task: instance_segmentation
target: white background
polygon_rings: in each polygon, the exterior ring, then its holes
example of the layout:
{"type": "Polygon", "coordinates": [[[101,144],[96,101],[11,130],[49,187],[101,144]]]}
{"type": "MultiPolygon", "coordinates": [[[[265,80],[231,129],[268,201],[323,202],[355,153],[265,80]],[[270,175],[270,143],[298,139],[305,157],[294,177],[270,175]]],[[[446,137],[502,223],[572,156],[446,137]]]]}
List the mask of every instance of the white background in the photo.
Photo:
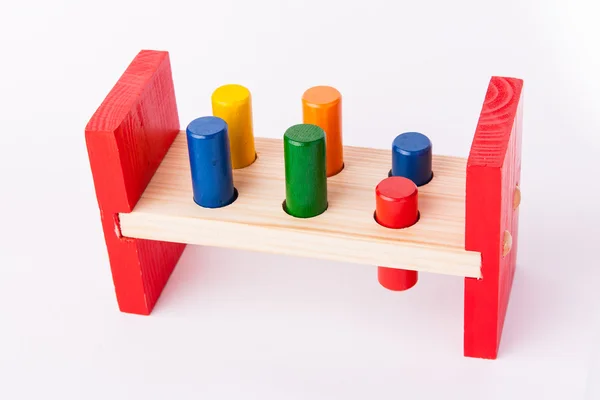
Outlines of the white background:
{"type": "Polygon", "coordinates": [[[0,399],[369,399],[373,398],[484,399],[600,399],[600,266],[596,255],[600,240],[598,178],[600,65],[598,7],[593,1],[508,0],[504,1],[268,1],[264,0],[162,1],[0,1],[0,399]],[[248,86],[253,93],[256,136],[278,137],[301,118],[300,96],[309,85],[335,85],[344,95],[344,144],[388,148],[394,136],[406,130],[420,130],[432,139],[436,153],[466,157],[490,75],[516,76],[525,79],[521,220],[518,264],[499,357],[495,362],[462,357],[463,282],[460,278],[422,274],[417,287],[405,293],[391,293],[378,286],[374,266],[349,265],[210,248],[188,247],[150,318],[124,314],[117,309],[84,140],[84,125],[137,52],[142,49],[170,50],[182,127],[198,116],[210,114],[210,93],[221,84],[236,82],[248,86]]]}

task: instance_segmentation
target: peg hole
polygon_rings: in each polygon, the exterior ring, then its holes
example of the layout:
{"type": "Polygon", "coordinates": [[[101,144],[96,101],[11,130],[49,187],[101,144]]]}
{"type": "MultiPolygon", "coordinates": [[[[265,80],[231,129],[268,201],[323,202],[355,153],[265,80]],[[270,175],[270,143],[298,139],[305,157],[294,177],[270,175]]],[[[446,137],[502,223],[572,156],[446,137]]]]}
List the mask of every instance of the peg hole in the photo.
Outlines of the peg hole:
{"type": "MultiPolygon", "coordinates": [[[[431,176],[428,181],[420,185],[417,186],[420,187],[424,186],[428,184],[433,180],[434,176],[434,173],[433,170],[431,176]]],[[[388,173],[388,177],[393,177],[391,168],[388,173]]]]}
{"type": "Polygon", "coordinates": [[[399,228],[395,228],[387,226],[383,224],[378,221],[376,211],[374,211],[373,216],[373,218],[377,224],[383,227],[390,229],[405,229],[415,225],[419,222],[420,218],[420,211],[417,212],[417,217],[414,223],[408,226],[403,227],[399,228]]]}
{"type": "Polygon", "coordinates": [[[322,214],[327,211],[329,205],[328,202],[323,210],[323,211],[315,215],[305,217],[301,216],[294,215],[288,211],[286,204],[286,200],[285,199],[282,203],[282,208],[285,213],[295,218],[305,219],[312,218],[316,217],[322,214]]]}

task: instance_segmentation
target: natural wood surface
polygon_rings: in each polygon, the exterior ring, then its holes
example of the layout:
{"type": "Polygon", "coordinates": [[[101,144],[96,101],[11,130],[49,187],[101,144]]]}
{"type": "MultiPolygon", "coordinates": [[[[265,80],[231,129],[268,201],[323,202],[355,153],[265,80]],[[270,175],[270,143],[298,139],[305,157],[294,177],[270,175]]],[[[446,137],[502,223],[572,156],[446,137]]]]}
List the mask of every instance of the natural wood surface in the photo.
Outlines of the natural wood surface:
{"type": "Polygon", "coordinates": [[[133,211],[119,215],[122,235],[129,237],[249,250],[363,264],[373,266],[384,265],[388,267],[478,278],[480,274],[481,256],[479,252],[465,251],[465,201],[466,159],[434,155],[433,163],[434,177],[430,183],[419,188],[420,221],[407,229],[389,229],[381,226],[374,220],[375,200],[375,186],[389,173],[391,162],[391,151],[344,146],[344,170],[328,180],[328,209],[321,215],[307,219],[294,218],[283,211],[282,206],[285,196],[283,145],[280,139],[256,138],[257,160],[247,168],[234,170],[234,184],[240,194],[237,200],[227,207],[216,209],[201,208],[193,202],[191,181],[185,133],[181,131],[133,211]]]}

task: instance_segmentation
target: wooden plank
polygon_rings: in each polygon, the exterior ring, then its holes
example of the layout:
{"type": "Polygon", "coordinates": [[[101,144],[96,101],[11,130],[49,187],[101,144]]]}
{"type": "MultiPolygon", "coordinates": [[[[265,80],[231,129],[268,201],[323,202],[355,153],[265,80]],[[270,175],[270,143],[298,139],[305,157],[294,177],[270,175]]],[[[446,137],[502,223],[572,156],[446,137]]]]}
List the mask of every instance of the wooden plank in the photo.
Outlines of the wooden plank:
{"type": "Polygon", "coordinates": [[[150,313],[179,258],[185,246],[181,244],[125,238],[120,235],[117,213],[131,211],[134,207],[179,131],[179,121],[168,53],[159,51],[141,51],[131,63],[86,125],[85,134],[87,147],[117,299],[120,311],[146,315],[150,313]]]}
{"type": "Polygon", "coordinates": [[[465,279],[464,355],[472,357],[494,359],[497,355],[516,265],[518,233],[518,208],[520,201],[520,188],[522,119],[522,95],[523,81],[515,78],[492,77],[485,98],[467,164],[466,221],[466,236],[465,249],[482,252],[482,279],[465,279]]]}
{"type": "Polygon", "coordinates": [[[465,250],[465,195],[466,159],[434,155],[433,165],[434,177],[430,183],[419,188],[420,221],[407,229],[388,229],[377,224],[373,217],[375,206],[375,187],[380,180],[386,177],[390,169],[391,151],[344,146],[345,169],[328,180],[328,210],[317,217],[306,219],[295,218],[283,212],[282,205],[285,195],[283,145],[280,139],[256,138],[257,160],[247,168],[234,170],[234,183],[239,193],[237,200],[226,208],[210,209],[200,207],[193,202],[190,170],[185,133],[181,131],[133,211],[119,215],[122,234],[128,237],[250,250],[347,262],[476,278],[480,277],[481,256],[479,252],[465,250]]]}

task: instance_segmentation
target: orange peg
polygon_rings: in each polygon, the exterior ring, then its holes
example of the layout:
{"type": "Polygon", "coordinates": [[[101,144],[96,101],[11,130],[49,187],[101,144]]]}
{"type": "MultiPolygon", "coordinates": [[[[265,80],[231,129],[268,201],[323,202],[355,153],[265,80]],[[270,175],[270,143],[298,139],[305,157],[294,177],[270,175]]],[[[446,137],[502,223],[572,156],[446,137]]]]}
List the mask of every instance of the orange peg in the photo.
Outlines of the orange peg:
{"type": "Polygon", "coordinates": [[[316,86],[307,90],[302,96],[303,114],[303,123],[316,125],[325,131],[326,145],[326,161],[327,177],[334,176],[344,168],[343,153],[342,128],[342,101],[340,92],[333,87],[325,86],[316,86]]]}

